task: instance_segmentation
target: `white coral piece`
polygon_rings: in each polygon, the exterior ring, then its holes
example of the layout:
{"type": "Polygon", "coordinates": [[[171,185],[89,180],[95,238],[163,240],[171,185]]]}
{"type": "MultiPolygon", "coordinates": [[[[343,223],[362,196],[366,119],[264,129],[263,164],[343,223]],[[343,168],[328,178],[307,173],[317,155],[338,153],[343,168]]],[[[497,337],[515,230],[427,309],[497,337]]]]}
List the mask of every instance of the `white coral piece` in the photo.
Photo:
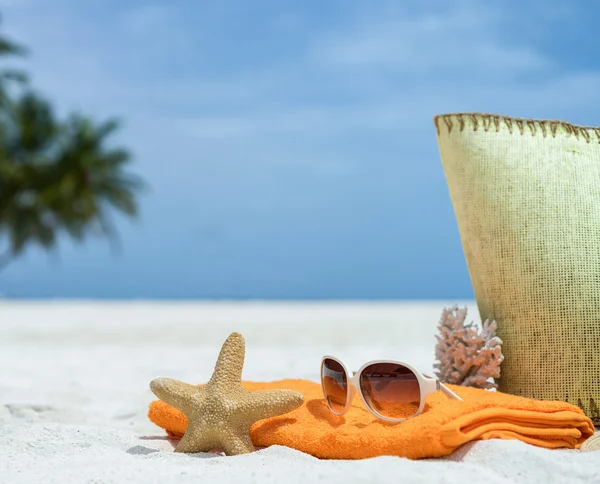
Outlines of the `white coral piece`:
{"type": "Polygon", "coordinates": [[[496,379],[500,378],[500,366],[504,358],[501,350],[502,340],[496,336],[496,322],[487,320],[483,323],[480,333],[474,323],[466,324],[467,307],[460,309],[456,305],[450,309],[444,308],[438,326],[439,335],[436,335],[437,343],[435,350],[435,354],[437,361],[434,366],[436,375],[441,382],[487,389],[497,389],[496,379]]]}

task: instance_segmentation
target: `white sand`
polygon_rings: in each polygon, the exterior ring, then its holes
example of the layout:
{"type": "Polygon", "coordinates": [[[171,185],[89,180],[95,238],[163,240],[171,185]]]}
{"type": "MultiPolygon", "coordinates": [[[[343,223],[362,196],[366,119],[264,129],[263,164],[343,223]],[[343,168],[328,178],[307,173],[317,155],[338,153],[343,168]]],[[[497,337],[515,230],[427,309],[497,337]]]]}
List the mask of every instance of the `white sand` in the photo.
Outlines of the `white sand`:
{"type": "MultiPolygon", "coordinates": [[[[227,457],[211,454],[186,455],[173,453],[173,444],[146,417],[147,406],[154,398],[147,385],[152,378],[166,376],[200,384],[210,376],[220,345],[231,331],[242,331],[247,341],[245,380],[271,380],[289,377],[317,380],[319,360],[324,353],[334,353],[355,367],[372,358],[389,357],[410,361],[424,371],[431,371],[436,324],[443,305],[453,302],[402,304],[338,304],[240,303],[236,304],[92,303],[23,303],[0,301],[0,483],[81,483],[254,482],[269,483],[322,482],[328,484],[358,482],[381,483],[484,482],[491,483],[600,483],[600,452],[550,451],[514,441],[489,441],[466,445],[448,458],[416,461],[387,457],[358,461],[322,461],[289,448],[275,446],[245,456],[227,457]]],[[[474,303],[469,303],[472,319],[478,318],[474,303]]]]}

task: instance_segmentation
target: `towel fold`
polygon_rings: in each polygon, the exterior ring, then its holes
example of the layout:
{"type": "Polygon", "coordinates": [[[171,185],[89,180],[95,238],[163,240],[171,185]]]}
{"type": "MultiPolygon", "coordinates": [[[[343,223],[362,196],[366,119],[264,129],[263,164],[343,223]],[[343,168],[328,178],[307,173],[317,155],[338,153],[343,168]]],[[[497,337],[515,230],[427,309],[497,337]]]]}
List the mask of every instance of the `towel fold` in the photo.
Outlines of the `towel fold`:
{"type": "MultiPolygon", "coordinates": [[[[337,459],[358,459],[389,455],[414,459],[440,457],[450,454],[460,446],[468,442],[495,438],[517,440],[548,449],[561,448],[578,449],[594,432],[592,421],[576,406],[556,401],[542,401],[473,388],[449,385],[464,401],[449,400],[440,391],[428,396],[423,414],[400,423],[389,423],[376,418],[364,406],[360,397],[356,396],[348,413],[343,416],[336,416],[329,411],[323,399],[320,384],[305,380],[281,380],[272,382],[243,382],[243,387],[250,391],[288,389],[299,391],[305,395],[305,403],[290,413],[256,422],[251,428],[251,437],[255,446],[262,447],[273,445],[287,446],[320,458],[337,459]]],[[[187,419],[183,413],[161,401],[150,403],[149,418],[173,438],[181,438],[187,427],[187,419]]]]}

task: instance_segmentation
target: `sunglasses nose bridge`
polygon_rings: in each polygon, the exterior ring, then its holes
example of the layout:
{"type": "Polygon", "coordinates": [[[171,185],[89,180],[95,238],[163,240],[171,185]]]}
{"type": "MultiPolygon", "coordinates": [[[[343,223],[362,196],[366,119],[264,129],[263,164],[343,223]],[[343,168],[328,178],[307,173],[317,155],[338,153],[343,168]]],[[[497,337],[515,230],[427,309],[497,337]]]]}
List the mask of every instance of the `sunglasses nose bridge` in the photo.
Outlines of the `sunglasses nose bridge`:
{"type": "Polygon", "coordinates": [[[362,395],[357,382],[354,378],[354,374],[350,379],[349,381],[348,390],[348,400],[346,409],[347,411],[352,404],[352,403],[355,399],[358,393],[362,398],[362,395]]]}

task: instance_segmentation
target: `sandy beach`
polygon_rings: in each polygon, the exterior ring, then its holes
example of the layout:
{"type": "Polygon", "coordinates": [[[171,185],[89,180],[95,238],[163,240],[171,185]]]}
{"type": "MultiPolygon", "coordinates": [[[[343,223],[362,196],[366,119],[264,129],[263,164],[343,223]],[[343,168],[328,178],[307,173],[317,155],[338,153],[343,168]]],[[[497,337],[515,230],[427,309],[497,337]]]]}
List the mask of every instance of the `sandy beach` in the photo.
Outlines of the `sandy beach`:
{"type": "MultiPolygon", "coordinates": [[[[231,331],[243,333],[247,347],[244,379],[260,382],[292,377],[317,381],[320,358],[324,353],[335,354],[353,366],[378,357],[407,360],[425,372],[432,372],[435,330],[442,308],[457,301],[401,303],[221,303],[95,302],[28,302],[0,301],[0,483],[115,483],[238,482],[285,483],[306,482],[341,483],[359,482],[394,483],[470,482],[505,483],[600,483],[600,452],[585,453],[568,450],[546,450],[515,441],[496,440],[467,444],[447,458],[415,461],[390,456],[358,461],[321,460],[285,447],[273,446],[248,455],[229,457],[212,454],[173,454],[173,443],[147,417],[148,404],[155,398],[147,386],[153,378],[164,376],[198,384],[210,377],[220,346],[231,331]]],[[[470,309],[470,319],[479,319],[474,302],[464,302],[470,309]]]]}

